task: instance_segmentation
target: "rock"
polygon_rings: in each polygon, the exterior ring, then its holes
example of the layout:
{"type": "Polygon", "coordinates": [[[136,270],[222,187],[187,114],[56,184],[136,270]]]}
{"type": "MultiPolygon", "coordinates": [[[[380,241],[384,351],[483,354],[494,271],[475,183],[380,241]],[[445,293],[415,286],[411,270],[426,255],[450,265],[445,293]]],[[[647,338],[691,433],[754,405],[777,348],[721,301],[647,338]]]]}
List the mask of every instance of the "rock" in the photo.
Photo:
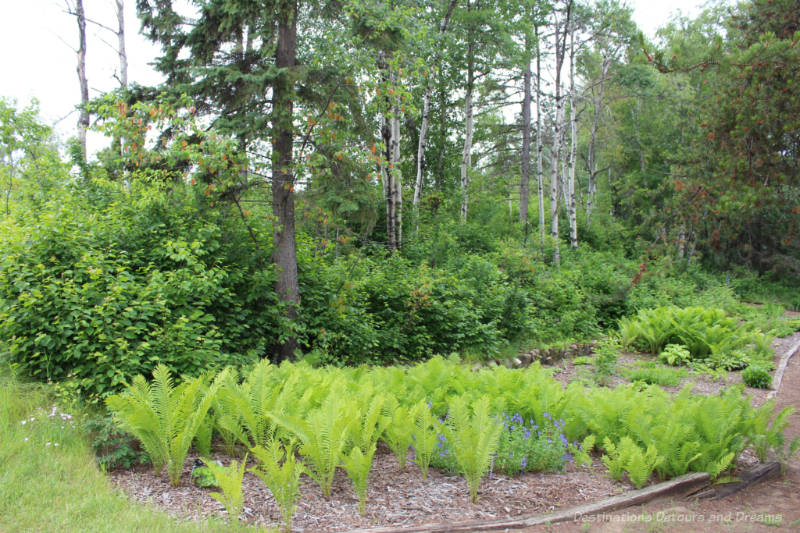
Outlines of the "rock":
{"type": "Polygon", "coordinates": [[[514,357],[511,361],[514,368],[521,368],[523,365],[522,361],[518,358],[514,357]]]}

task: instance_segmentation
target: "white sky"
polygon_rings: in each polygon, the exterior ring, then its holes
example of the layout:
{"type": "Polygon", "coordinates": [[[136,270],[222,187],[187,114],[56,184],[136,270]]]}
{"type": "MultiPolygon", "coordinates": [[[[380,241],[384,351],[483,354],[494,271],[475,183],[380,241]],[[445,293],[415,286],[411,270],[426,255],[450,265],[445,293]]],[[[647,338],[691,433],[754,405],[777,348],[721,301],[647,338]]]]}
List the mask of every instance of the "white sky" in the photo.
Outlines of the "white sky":
{"type": "MultiPolygon", "coordinates": [[[[26,105],[34,96],[39,100],[42,117],[48,123],[59,121],[55,129],[63,139],[74,133],[77,115],[73,110],[80,97],[76,69],[77,27],[74,18],[65,13],[65,0],[0,0],[0,96],[16,99],[20,106],[26,105]]],[[[91,97],[117,87],[118,83],[113,77],[118,68],[118,58],[114,49],[104,42],[116,44],[116,35],[88,23],[87,66],[91,97]]],[[[135,0],[126,0],[126,31],[130,81],[147,85],[156,83],[161,79],[148,65],[159,51],[138,33],[140,25],[135,13],[135,0]]],[[[668,21],[679,9],[684,15],[694,16],[699,13],[702,0],[627,0],[634,8],[634,19],[646,35],[654,36],[656,29],[668,21]]],[[[111,27],[117,27],[113,0],[84,0],[87,17],[111,27]]]]}

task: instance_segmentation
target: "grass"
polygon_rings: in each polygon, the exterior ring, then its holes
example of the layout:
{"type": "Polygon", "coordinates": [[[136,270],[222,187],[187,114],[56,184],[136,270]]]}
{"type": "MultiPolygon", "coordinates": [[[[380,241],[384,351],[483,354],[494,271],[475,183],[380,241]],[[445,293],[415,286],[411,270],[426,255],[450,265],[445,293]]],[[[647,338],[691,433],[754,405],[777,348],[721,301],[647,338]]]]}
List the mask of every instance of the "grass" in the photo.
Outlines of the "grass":
{"type": "Polygon", "coordinates": [[[180,522],[165,514],[132,502],[113,488],[109,480],[97,467],[85,435],[77,422],[78,413],[67,413],[58,408],[53,409],[46,389],[20,383],[12,377],[2,376],[0,380],[0,531],[63,531],[108,532],[140,531],[155,532],[217,532],[230,531],[230,525],[221,521],[180,522]]]}
{"type": "Polygon", "coordinates": [[[650,361],[637,361],[634,368],[623,370],[623,376],[631,382],[640,381],[650,384],[664,386],[677,386],[688,375],[688,371],[684,368],[675,368],[663,366],[650,361]]]}

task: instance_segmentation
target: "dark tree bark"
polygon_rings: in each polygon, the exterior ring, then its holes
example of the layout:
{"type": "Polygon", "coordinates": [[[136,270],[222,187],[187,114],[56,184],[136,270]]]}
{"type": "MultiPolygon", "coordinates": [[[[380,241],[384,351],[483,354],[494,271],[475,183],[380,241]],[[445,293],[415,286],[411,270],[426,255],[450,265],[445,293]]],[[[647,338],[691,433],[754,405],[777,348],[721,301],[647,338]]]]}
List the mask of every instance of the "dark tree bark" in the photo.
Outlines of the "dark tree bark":
{"type": "MultiPolygon", "coordinates": [[[[273,260],[277,278],[275,288],[281,300],[286,306],[286,316],[291,321],[295,320],[300,300],[299,296],[295,231],[293,163],[293,92],[294,80],[292,71],[296,61],[297,33],[297,0],[284,0],[281,4],[278,16],[278,37],[276,57],[276,68],[285,70],[275,79],[273,90],[273,103],[272,118],[273,136],[272,145],[273,151],[272,158],[273,178],[272,182],[273,212],[275,219],[273,260]]],[[[279,345],[277,356],[278,360],[293,360],[298,341],[291,330],[279,345]]]]}

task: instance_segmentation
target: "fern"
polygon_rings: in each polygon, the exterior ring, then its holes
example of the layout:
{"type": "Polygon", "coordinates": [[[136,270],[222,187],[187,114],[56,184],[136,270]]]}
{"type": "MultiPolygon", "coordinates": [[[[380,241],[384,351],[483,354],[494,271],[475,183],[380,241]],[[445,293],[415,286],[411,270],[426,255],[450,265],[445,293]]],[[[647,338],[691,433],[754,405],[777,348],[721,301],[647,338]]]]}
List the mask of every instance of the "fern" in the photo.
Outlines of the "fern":
{"type": "Polygon", "coordinates": [[[606,453],[601,459],[607,467],[612,478],[620,481],[624,472],[627,472],[630,479],[637,488],[641,488],[649,479],[653,471],[663,459],[658,454],[656,447],[650,444],[644,452],[630,437],[624,436],[616,445],[607,438],[603,440],[606,453]]]}
{"type": "Polygon", "coordinates": [[[391,422],[386,428],[383,435],[383,440],[392,451],[397,459],[401,470],[405,469],[408,451],[413,442],[412,436],[414,431],[414,419],[407,407],[398,407],[393,411],[391,422]]]}
{"type": "Polygon", "coordinates": [[[346,444],[350,427],[350,406],[341,401],[336,392],[331,392],[322,406],[310,412],[305,419],[294,416],[283,416],[273,412],[268,415],[272,420],[302,442],[298,452],[308,459],[307,474],[319,484],[325,498],[329,498],[335,470],[341,461],[342,454],[346,444]]]}
{"type": "Polygon", "coordinates": [[[359,447],[353,447],[348,455],[343,456],[342,464],[353,484],[359,499],[358,509],[362,517],[365,513],[365,509],[368,479],[374,455],[377,446],[373,443],[364,453],[359,447]]]}
{"type": "Polygon", "coordinates": [[[410,415],[414,422],[414,427],[412,432],[412,436],[414,449],[414,461],[422,472],[423,478],[427,480],[428,470],[432,456],[438,446],[438,436],[435,427],[435,418],[428,404],[424,401],[419,401],[411,410],[410,415]]]}
{"type": "Polygon", "coordinates": [[[228,467],[221,466],[215,461],[203,458],[203,462],[207,465],[215,480],[216,484],[221,490],[221,492],[213,492],[209,495],[223,504],[231,521],[238,520],[243,506],[244,498],[242,488],[242,482],[247,458],[246,454],[241,464],[236,461],[232,461],[228,467]]]}
{"type": "Polygon", "coordinates": [[[203,423],[220,385],[227,377],[228,369],[220,373],[209,388],[204,377],[194,379],[174,387],[169,369],[164,365],[158,365],[153,373],[153,382],[148,384],[142,376],[137,376],[126,390],[119,394],[107,398],[107,404],[119,426],[133,435],[139,440],[153,463],[156,472],[160,474],[165,465],[172,485],[178,484],[189,447],[203,423]]]}
{"type": "Polygon", "coordinates": [[[266,447],[256,446],[250,450],[259,462],[257,466],[248,470],[258,476],[266,485],[274,497],[279,508],[286,532],[291,531],[291,525],[292,517],[296,509],[296,502],[300,496],[299,485],[299,477],[305,470],[303,463],[297,461],[293,442],[287,447],[283,447],[277,439],[267,443],[266,447]]]}
{"type": "Polygon", "coordinates": [[[490,416],[489,408],[490,404],[489,396],[483,396],[472,405],[471,414],[464,397],[456,397],[451,400],[447,426],[448,440],[461,473],[465,476],[468,486],[472,503],[476,503],[478,499],[478,488],[482,477],[489,471],[492,455],[496,452],[502,428],[500,421],[490,416]]]}
{"type": "Polygon", "coordinates": [[[263,446],[274,437],[275,426],[267,414],[275,408],[281,386],[271,382],[274,367],[266,360],[262,360],[251,371],[244,382],[240,384],[233,379],[228,380],[220,390],[215,406],[218,427],[246,447],[263,446]]]}
{"type": "Polygon", "coordinates": [[[593,462],[590,454],[594,448],[596,439],[595,435],[590,434],[581,442],[580,446],[576,446],[571,443],[568,448],[571,454],[573,455],[575,463],[579,466],[592,466],[593,462]]]}

